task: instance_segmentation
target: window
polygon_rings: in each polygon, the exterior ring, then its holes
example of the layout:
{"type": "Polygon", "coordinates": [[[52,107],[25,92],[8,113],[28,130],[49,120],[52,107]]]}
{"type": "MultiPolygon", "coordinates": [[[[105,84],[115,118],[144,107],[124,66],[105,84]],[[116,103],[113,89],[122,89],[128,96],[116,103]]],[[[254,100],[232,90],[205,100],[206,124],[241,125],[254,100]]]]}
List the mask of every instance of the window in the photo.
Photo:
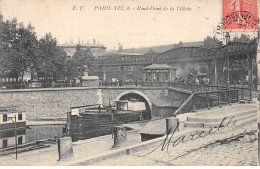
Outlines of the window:
{"type": "Polygon", "coordinates": [[[6,122],[7,120],[7,114],[3,114],[3,122],[6,122]]]}
{"type": "Polygon", "coordinates": [[[6,148],[7,146],[7,139],[3,139],[3,141],[2,148],[6,148]]]}
{"type": "Polygon", "coordinates": [[[20,114],[22,113],[18,114],[18,120],[22,120],[22,114],[20,114]]]}
{"type": "Polygon", "coordinates": [[[24,137],[20,136],[18,138],[18,145],[21,145],[23,140],[23,138],[24,137]]]}
{"type": "Polygon", "coordinates": [[[168,74],[165,74],[165,81],[168,82],[169,78],[168,74]]]}

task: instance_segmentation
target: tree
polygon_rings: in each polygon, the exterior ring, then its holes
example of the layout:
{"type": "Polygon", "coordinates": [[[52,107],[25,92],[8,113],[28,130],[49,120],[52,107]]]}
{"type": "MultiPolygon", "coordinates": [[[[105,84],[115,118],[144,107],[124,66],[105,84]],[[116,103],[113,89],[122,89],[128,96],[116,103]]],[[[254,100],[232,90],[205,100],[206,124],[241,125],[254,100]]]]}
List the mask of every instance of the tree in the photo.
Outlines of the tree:
{"type": "Polygon", "coordinates": [[[15,50],[15,51],[19,53],[19,55],[17,54],[14,56],[13,57],[18,60],[15,60],[16,66],[15,67],[22,75],[22,82],[24,73],[28,68],[31,72],[31,74],[35,68],[36,70],[39,66],[39,64],[38,59],[39,61],[38,54],[38,42],[36,34],[34,31],[34,28],[29,24],[26,28],[22,25],[24,24],[20,24],[18,31],[18,32],[15,43],[16,46],[14,46],[15,50]],[[17,63],[16,63],[17,61],[19,62],[17,63]]]}
{"type": "Polygon", "coordinates": [[[220,42],[217,38],[213,37],[213,38],[209,36],[207,36],[204,40],[203,47],[211,49],[212,48],[217,48],[221,47],[221,40],[220,42]]]}
{"type": "Polygon", "coordinates": [[[11,20],[3,21],[1,16],[1,28],[0,40],[2,45],[1,62],[3,69],[13,70],[17,72],[22,78],[22,82],[23,80],[23,76],[25,71],[29,68],[30,70],[34,67],[36,66],[38,43],[36,33],[35,34],[34,29],[30,24],[26,27],[21,23],[17,23],[17,22],[16,18],[15,18],[11,20]]]}
{"type": "Polygon", "coordinates": [[[208,67],[206,63],[189,63],[185,66],[187,66],[187,74],[191,74],[196,75],[199,73],[204,73],[208,72],[208,67]]]}
{"type": "Polygon", "coordinates": [[[38,71],[42,74],[42,76],[49,78],[52,77],[52,78],[55,82],[58,78],[64,78],[62,77],[66,76],[66,62],[67,56],[63,49],[62,48],[57,46],[57,41],[56,39],[52,37],[51,33],[46,33],[46,35],[42,38],[39,41],[39,49],[40,49],[38,62],[39,62],[41,66],[38,67],[38,71]]]}
{"type": "Polygon", "coordinates": [[[0,21],[0,43],[1,51],[0,55],[1,59],[1,64],[2,70],[7,69],[12,69],[13,64],[11,54],[12,54],[16,51],[14,51],[12,43],[13,43],[15,39],[17,22],[15,18],[11,21],[7,20],[9,21],[4,22],[3,19],[2,15],[0,15],[1,20],[0,21]]]}
{"type": "Polygon", "coordinates": [[[65,70],[64,70],[67,77],[69,77],[71,79],[77,76],[78,76],[78,72],[77,65],[75,61],[76,60],[70,59],[68,59],[65,64],[66,64],[65,66],[65,70]]]}
{"type": "Polygon", "coordinates": [[[0,70],[3,70],[4,66],[3,67],[4,58],[6,54],[4,48],[6,46],[4,42],[3,41],[3,36],[1,36],[2,35],[3,35],[4,28],[3,27],[4,23],[3,21],[3,17],[0,13],[0,66],[0,70]]]}
{"type": "Polygon", "coordinates": [[[178,48],[183,47],[183,45],[184,45],[182,41],[180,41],[177,45],[178,48]]]}
{"type": "Polygon", "coordinates": [[[76,52],[74,54],[72,58],[74,61],[76,67],[82,71],[84,65],[91,66],[91,64],[93,64],[94,59],[93,54],[90,49],[91,48],[82,49],[82,47],[78,44],[76,48],[76,52]]]}
{"type": "Polygon", "coordinates": [[[251,41],[249,36],[245,35],[246,34],[241,34],[241,36],[239,37],[235,36],[233,39],[234,42],[244,42],[249,43],[251,41]]]}
{"type": "Polygon", "coordinates": [[[25,27],[23,23],[18,23],[16,18],[9,20],[4,21],[2,16],[0,13],[0,70],[9,70],[17,72],[17,75],[22,77],[22,83],[25,71],[29,70],[31,73],[35,72],[42,77],[53,78],[51,79],[57,80],[55,79],[66,77],[68,73],[70,77],[74,71],[72,70],[75,64],[74,62],[67,62],[67,55],[63,48],[57,46],[57,40],[52,37],[51,33],[47,33],[44,37],[39,40],[38,39],[35,32],[33,27],[29,24],[25,27]]]}
{"type": "Polygon", "coordinates": [[[174,44],[173,47],[174,48],[178,48],[183,47],[184,44],[181,40],[178,44],[174,44]]]}

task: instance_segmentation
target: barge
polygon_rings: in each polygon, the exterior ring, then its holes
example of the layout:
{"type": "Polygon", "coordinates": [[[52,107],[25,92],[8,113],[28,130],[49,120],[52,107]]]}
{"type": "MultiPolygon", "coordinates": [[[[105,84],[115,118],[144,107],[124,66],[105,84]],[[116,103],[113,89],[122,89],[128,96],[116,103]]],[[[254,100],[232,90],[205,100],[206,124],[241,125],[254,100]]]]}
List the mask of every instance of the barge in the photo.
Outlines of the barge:
{"type": "Polygon", "coordinates": [[[14,106],[10,106],[8,107],[0,107],[0,149],[3,149],[8,147],[15,146],[17,141],[17,144],[20,145],[26,142],[26,120],[25,113],[22,112],[17,110],[18,109],[14,106]]]}
{"type": "Polygon", "coordinates": [[[67,117],[66,134],[71,137],[72,137],[72,141],[76,141],[91,138],[109,134],[112,134],[113,127],[121,124],[126,123],[137,121],[144,120],[143,114],[147,114],[146,110],[145,103],[137,100],[119,100],[112,102],[109,106],[103,107],[100,105],[92,105],[76,107],[72,107],[70,112],[67,113],[67,117]]]}

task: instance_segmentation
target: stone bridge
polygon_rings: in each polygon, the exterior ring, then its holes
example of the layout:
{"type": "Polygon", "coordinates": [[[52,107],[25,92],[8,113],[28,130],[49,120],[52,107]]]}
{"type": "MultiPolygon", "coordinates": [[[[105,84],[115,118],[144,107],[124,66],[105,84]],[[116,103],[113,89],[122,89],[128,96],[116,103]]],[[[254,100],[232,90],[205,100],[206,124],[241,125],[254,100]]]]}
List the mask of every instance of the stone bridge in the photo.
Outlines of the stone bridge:
{"type": "MultiPolygon", "coordinates": [[[[4,90],[0,90],[0,98],[1,106],[9,106],[11,105],[16,106],[22,111],[26,112],[27,119],[45,119],[66,118],[66,112],[70,111],[70,107],[82,106],[84,105],[101,104],[108,105],[110,100],[120,99],[125,98],[130,94],[134,94],[134,95],[144,99],[149,104],[150,110],[152,107],[152,102],[155,100],[168,94],[168,91],[166,87],[77,87],[73,88],[64,88],[30,89],[4,90]]],[[[185,99],[190,95],[187,93],[177,92],[176,97],[184,96],[183,100],[185,99]]]]}

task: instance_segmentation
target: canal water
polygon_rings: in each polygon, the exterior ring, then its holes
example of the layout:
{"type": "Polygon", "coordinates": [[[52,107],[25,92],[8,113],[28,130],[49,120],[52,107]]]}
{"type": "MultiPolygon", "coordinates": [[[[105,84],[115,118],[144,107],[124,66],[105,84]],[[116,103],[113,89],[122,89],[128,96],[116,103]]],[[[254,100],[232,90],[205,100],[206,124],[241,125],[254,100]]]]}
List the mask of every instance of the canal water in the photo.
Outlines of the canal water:
{"type": "MultiPolygon", "coordinates": [[[[62,136],[62,128],[65,126],[63,125],[44,125],[40,126],[29,126],[29,129],[27,126],[27,129],[17,130],[17,139],[18,145],[20,145],[37,141],[38,140],[43,140],[56,137],[58,138],[62,136]]],[[[13,131],[8,131],[4,133],[0,133],[0,149],[11,147],[15,146],[15,132],[13,131]]]]}
{"type": "Polygon", "coordinates": [[[50,138],[61,137],[62,135],[62,129],[64,125],[49,125],[47,126],[30,126],[31,129],[26,129],[26,142],[32,142],[37,140],[41,140],[50,138]]]}

